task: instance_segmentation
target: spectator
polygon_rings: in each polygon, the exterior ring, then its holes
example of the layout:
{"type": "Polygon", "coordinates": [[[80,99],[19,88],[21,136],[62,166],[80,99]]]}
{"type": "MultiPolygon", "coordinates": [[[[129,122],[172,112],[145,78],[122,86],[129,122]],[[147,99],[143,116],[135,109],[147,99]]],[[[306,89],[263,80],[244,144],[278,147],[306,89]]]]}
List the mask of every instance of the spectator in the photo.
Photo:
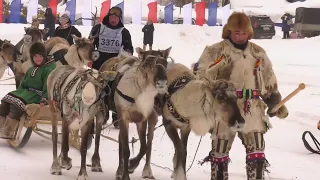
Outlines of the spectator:
{"type": "Polygon", "coordinates": [[[56,21],[54,14],[53,16],[52,10],[51,8],[47,8],[45,12],[45,14],[44,27],[49,29],[48,33],[44,35],[44,40],[47,40],[48,37],[52,37],[54,33],[55,29],[55,19],[56,21]]]}
{"type": "Polygon", "coordinates": [[[54,37],[60,37],[65,39],[70,43],[68,44],[73,45],[74,43],[73,39],[71,35],[72,34],[76,35],[78,37],[82,37],[81,33],[79,31],[76,27],[71,25],[71,22],[68,11],[60,17],[59,21],[59,25],[55,30],[53,36],[54,37]]]}
{"type": "Polygon", "coordinates": [[[146,46],[149,45],[149,50],[152,50],[153,40],[154,26],[152,21],[150,20],[148,20],[146,25],[142,28],[142,32],[144,32],[143,46],[143,50],[146,50],[146,46]]]}

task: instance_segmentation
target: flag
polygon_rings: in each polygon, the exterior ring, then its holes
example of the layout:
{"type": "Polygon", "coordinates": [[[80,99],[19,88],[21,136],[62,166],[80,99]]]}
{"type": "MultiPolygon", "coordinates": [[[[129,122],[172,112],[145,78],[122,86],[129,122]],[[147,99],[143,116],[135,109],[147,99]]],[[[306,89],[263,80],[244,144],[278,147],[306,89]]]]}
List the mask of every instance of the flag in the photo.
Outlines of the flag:
{"type": "Polygon", "coordinates": [[[167,23],[172,24],[173,22],[173,17],[174,3],[169,3],[171,4],[166,5],[164,9],[165,13],[164,11],[164,23],[167,23]]]}
{"type": "Polygon", "coordinates": [[[183,6],[183,24],[187,24],[192,25],[192,3],[188,3],[190,4],[187,4],[183,6]]]}
{"type": "Polygon", "coordinates": [[[101,23],[103,19],[107,14],[110,8],[111,4],[111,0],[107,0],[103,2],[101,7],[100,14],[100,21],[101,23]]]}
{"type": "Polygon", "coordinates": [[[52,14],[56,17],[57,13],[57,0],[50,0],[48,4],[48,8],[49,6],[52,10],[52,14]]]}
{"type": "Polygon", "coordinates": [[[208,26],[216,26],[217,22],[217,10],[218,4],[215,2],[211,3],[209,3],[208,8],[208,26]]]}
{"type": "Polygon", "coordinates": [[[21,15],[20,17],[21,9],[21,0],[13,0],[10,5],[10,9],[9,22],[12,23],[20,23],[20,19],[21,15]]]}
{"type": "Polygon", "coordinates": [[[206,3],[204,2],[200,2],[196,4],[196,25],[198,25],[203,26],[203,25],[205,22],[205,11],[206,3]]]}
{"type": "Polygon", "coordinates": [[[82,25],[87,26],[91,26],[92,24],[92,19],[91,21],[92,17],[91,11],[92,9],[92,0],[86,0],[83,2],[82,17],[83,18],[85,19],[82,19],[82,25]]]}
{"type": "Polygon", "coordinates": [[[75,19],[76,7],[76,0],[69,0],[66,4],[65,12],[66,11],[70,12],[70,19],[73,25],[75,23],[75,19]]]}
{"type": "Polygon", "coordinates": [[[150,20],[154,23],[158,22],[157,21],[157,1],[155,0],[150,0],[152,1],[148,3],[149,12],[148,15],[148,20],[150,20]]]}
{"type": "Polygon", "coordinates": [[[4,15],[3,8],[4,10],[3,5],[3,0],[0,0],[0,23],[3,23],[3,13],[4,15]]]}
{"type": "Polygon", "coordinates": [[[38,6],[38,0],[29,0],[29,2],[27,8],[27,22],[32,23],[32,18],[33,16],[37,16],[38,6]]]}
{"type": "Polygon", "coordinates": [[[123,24],[124,22],[124,1],[120,3],[115,6],[119,8],[122,10],[122,18],[121,16],[123,24]]]}
{"type": "Polygon", "coordinates": [[[135,3],[133,3],[134,7],[132,7],[132,24],[141,24],[142,12],[142,0],[135,0],[135,3]]]}
{"type": "Polygon", "coordinates": [[[222,26],[223,25],[227,24],[228,19],[230,15],[230,4],[226,5],[221,8],[222,26]]]}

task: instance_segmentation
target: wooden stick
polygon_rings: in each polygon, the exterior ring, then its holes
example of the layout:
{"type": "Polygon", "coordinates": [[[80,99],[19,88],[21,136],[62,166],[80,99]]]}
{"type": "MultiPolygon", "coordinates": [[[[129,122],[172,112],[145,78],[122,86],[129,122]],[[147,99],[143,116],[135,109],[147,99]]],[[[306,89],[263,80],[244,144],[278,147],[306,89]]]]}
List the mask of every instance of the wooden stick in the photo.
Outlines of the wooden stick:
{"type": "Polygon", "coordinates": [[[298,87],[299,88],[297,88],[292,92],[288,95],[275,106],[270,112],[273,113],[275,112],[280,108],[288,101],[298,93],[302,90],[306,88],[304,87],[307,86],[303,83],[300,83],[298,87]]]}

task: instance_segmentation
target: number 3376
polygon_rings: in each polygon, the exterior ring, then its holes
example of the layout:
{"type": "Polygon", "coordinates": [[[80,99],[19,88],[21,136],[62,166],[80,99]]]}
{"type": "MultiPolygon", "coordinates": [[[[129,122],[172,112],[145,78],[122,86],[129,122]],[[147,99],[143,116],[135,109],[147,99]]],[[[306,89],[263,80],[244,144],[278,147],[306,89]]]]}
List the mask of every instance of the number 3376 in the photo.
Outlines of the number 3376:
{"type": "Polygon", "coordinates": [[[117,46],[120,46],[119,40],[112,40],[106,39],[102,39],[100,44],[102,45],[111,46],[115,46],[113,45],[117,46]]]}

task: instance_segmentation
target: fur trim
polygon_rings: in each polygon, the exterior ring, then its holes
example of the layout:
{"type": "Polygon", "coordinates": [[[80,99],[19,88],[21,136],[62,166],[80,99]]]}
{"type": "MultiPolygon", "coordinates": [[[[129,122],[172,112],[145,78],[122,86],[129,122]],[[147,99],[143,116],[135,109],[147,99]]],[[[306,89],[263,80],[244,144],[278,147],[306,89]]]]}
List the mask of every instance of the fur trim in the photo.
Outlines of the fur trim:
{"type": "Polygon", "coordinates": [[[33,60],[32,60],[35,55],[38,54],[43,56],[44,58],[44,62],[47,62],[47,54],[46,49],[44,43],[39,42],[35,42],[37,43],[32,44],[29,51],[30,57],[30,58],[32,61],[33,63],[33,60]]]}
{"type": "Polygon", "coordinates": [[[240,29],[245,31],[249,33],[249,40],[253,37],[254,33],[249,17],[244,13],[240,12],[235,12],[230,16],[226,25],[224,25],[223,29],[222,38],[225,39],[229,38],[231,32],[240,29]]]}

